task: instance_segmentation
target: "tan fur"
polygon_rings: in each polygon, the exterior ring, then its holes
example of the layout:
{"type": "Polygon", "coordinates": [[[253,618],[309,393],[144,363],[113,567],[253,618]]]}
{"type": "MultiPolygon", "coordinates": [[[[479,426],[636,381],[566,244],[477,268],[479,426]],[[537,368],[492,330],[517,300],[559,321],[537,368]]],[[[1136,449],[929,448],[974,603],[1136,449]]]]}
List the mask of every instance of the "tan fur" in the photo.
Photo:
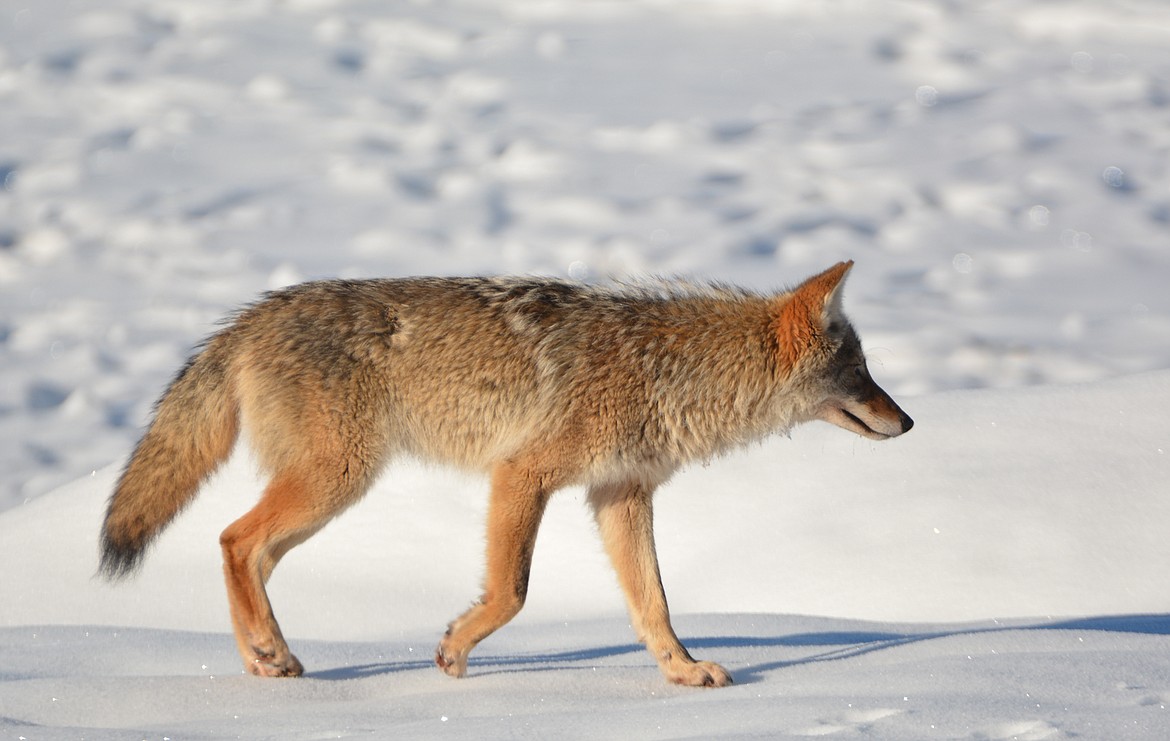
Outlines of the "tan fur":
{"type": "Polygon", "coordinates": [[[469,652],[523,607],[537,529],[549,497],[565,485],[585,484],[601,535],[627,599],[633,625],[669,679],[682,684],[720,686],[732,681],[724,668],[692,659],[672,630],[653,542],[653,491],[686,462],[705,459],[809,420],[821,418],[877,440],[906,432],[913,423],[869,377],[857,337],[840,311],[840,286],[852,263],[841,263],[792,290],[767,297],[728,287],[669,284],[600,288],[540,279],[419,279],[315,282],[280,290],[237,315],[173,381],[110,499],[102,537],[102,571],[113,578],[133,572],[150,542],[196,494],[200,484],[228,455],[243,425],[270,480],[258,504],[221,534],[224,568],[237,643],[248,671],[265,676],[295,676],[304,671],[282,636],[263,586],[282,556],[362,496],[389,460],[408,454],[491,474],[483,597],[450,625],[436,652],[436,664],[453,677],[465,674],[469,652]]]}

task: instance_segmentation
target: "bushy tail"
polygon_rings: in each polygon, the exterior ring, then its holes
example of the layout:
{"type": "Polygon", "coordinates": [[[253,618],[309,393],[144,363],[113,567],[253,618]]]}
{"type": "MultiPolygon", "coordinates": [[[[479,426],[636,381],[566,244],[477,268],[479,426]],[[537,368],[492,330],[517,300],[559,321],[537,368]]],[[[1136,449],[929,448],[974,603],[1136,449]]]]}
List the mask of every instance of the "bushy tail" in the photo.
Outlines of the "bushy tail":
{"type": "Polygon", "coordinates": [[[125,468],[110,499],[102,530],[100,573],[112,580],[127,576],[137,568],[148,546],[195,496],[200,485],[230,454],[239,431],[238,405],[230,387],[227,368],[226,332],[211,339],[204,351],[191,359],[173,381],[158,403],[153,420],[125,468]]]}

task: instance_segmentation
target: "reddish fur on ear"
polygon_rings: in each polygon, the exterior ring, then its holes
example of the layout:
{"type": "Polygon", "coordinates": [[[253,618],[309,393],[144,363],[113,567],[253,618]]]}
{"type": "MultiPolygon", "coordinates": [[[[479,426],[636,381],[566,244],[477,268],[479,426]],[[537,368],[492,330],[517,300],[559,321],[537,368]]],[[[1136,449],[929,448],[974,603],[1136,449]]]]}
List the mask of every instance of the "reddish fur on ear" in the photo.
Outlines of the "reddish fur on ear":
{"type": "Polygon", "coordinates": [[[772,330],[777,342],[777,362],[782,373],[790,372],[812,345],[815,339],[823,330],[823,319],[827,304],[853,264],[852,260],[839,263],[817,275],[807,279],[790,293],[779,298],[782,302],[772,322],[772,330]]]}
{"type": "Polygon", "coordinates": [[[776,360],[779,372],[783,375],[790,373],[811,345],[816,333],[814,326],[809,319],[815,306],[808,304],[807,297],[794,292],[784,297],[783,302],[773,320],[771,329],[777,344],[776,360]]]}

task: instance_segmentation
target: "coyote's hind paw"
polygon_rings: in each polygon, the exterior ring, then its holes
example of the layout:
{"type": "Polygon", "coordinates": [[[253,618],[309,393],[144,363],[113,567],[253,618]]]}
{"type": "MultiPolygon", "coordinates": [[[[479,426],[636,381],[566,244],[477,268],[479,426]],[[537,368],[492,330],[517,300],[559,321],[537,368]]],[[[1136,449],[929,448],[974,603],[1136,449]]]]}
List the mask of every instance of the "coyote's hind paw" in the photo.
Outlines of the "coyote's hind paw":
{"type": "Polygon", "coordinates": [[[248,671],[255,675],[265,677],[300,677],[304,671],[302,663],[292,654],[288,652],[283,659],[278,659],[273,655],[267,655],[257,652],[256,657],[246,664],[248,671]]]}
{"type": "Polygon", "coordinates": [[[444,648],[443,643],[440,643],[436,650],[435,657],[435,663],[443,672],[452,677],[457,678],[461,678],[466,675],[467,667],[467,653],[448,653],[444,648]]]}

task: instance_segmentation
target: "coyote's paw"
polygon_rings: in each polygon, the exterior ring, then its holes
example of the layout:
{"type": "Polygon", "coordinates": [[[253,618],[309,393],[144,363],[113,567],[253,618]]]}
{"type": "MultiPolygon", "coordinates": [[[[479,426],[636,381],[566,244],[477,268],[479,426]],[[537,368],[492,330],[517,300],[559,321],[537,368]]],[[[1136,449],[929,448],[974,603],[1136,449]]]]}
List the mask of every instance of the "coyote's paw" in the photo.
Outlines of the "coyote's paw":
{"type": "Polygon", "coordinates": [[[452,677],[459,678],[466,676],[467,666],[467,652],[458,652],[450,650],[444,646],[445,641],[440,643],[436,650],[435,659],[435,663],[443,672],[452,677]]]}
{"type": "Polygon", "coordinates": [[[272,655],[265,655],[257,653],[256,657],[246,664],[247,669],[254,675],[265,677],[297,677],[302,675],[304,671],[303,666],[297,658],[290,653],[279,659],[272,655]]]}
{"type": "Polygon", "coordinates": [[[712,662],[704,661],[697,661],[689,663],[679,664],[664,670],[668,679],[674,683],[686,686],[719,687],[727,686],[733,683],[731,676],[724,668],[712,662]]]}

